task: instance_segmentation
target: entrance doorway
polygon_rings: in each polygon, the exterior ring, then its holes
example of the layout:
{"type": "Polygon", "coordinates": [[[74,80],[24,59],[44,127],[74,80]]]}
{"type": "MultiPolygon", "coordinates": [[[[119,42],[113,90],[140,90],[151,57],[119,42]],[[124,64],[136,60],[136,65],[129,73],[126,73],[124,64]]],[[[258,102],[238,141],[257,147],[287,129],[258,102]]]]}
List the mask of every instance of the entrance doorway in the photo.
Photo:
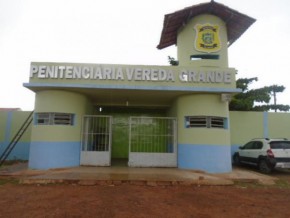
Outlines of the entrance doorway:
{"type": "Polygon", "coordinates": [[[80,160],[80,165],[99,166],[110,166],[111,163],[112,127],[112,116],[99,116],[87,115],[83,117],[82,138],[82,148],[80,160]]]}
{"type": "Polygon", "coordinates": [[[166,109],[162,108],[162,109],[158,108],[150,109],[152,108],[128,107],[102,107],[101,111],[100,109],[96,110],[99,115],[108,115],[112,117],[112,140],[111,161],[111,165],[118,166],[128,166],[129,160],[129,146],[130,142],[129,138],[130,132],[129,133],[130,127],[130,117],[134,116],[135,117],[166,117],[166,109]]]}
{"type": "Polygon", "coordinates": [[[82,142],[81,161],[81,165],[102,166],[120,166],[143,167],[177,167],[177,141],[176,118],[165,117],[164,111],[135,109],[130,108],[122,109],[110,108],[111,112],[104,110],[106,115],[88,115],[83,118],[82,142]]]}
{"type": "Polygon", "coordinates": [[[129,138],[129,166],[136,167],[177,167],[177,133],[176,118],[164,117],[130,117],[129,138]]]}

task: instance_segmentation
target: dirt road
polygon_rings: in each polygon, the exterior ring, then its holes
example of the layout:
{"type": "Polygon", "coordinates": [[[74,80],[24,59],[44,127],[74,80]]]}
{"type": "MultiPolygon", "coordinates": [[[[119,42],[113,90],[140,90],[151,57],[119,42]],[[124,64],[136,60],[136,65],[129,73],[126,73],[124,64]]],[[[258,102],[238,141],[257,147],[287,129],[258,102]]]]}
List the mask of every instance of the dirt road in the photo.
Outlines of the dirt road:
{"type": "Polygon", "coordinates": [[[239,184],[232,186],[159,186],[154,187],[124,184],[112,186],[99,186],[61,185],[21,185],[5,181],[0,183],[0,217],[80,217],[144,217],[195,217],[199,218],[222,217],[253,217],[257,218],[261,217],[290,218],[290,180],[282,180],[278,186],[264,186],[248,184],[239,184]]]}

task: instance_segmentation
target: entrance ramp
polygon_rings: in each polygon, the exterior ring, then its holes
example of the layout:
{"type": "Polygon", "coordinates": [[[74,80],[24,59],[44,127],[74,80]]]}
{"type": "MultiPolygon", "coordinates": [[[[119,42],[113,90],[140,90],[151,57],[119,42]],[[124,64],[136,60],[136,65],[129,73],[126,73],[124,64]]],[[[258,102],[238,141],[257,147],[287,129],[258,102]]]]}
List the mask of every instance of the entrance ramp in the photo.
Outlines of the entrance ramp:
{"type": "Polygon", "coordinates": [[[192,185],[231,185],[234,183],[228,179],[219,178],[215,175],[204,173],[206,172],[187,170],[183,170],[175,168],[139,168],[117,167],[86,167],[82,166],[82,167],[67,168],[54,170],[38,171],[39,175],[29,175],[31,170],[26,171],[24,176],[20,178],[20,184],[74,184],[91,186],[92,185],[108,185],[110,186],[126,184],[137,185],[160,186],[192,185]]]}
{"type": "Polygon", "coordinates": [[[123,184],[142,185],[156,186],[179,185],[232,185],[236,182],[243,182],[266,185],[274,185],[278,179],[278,175],[286,176],[290,174],[287,172],[278,171],[273,175],[267,175],[251,170],[238,167],[233,168],[232,172],[220,174],[221,173],[208,173],[197,170],[186,170],[175,168],[139,168],[117,167],[78,167],[44,170],[35,170],[29,169],[27,163],[16,163],[18,164],[3,166],[0,170],[0,176],[18,178],[21,184],[56,184],[60,183],[65,184],[94,185],[119,185],[123,184]]]}

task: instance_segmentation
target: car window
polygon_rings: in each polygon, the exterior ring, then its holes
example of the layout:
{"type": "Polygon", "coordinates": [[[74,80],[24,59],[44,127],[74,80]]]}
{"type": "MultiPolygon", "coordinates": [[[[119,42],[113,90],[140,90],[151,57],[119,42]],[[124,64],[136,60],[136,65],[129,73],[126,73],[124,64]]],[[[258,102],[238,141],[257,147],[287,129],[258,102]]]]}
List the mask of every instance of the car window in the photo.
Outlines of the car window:
{"type": "Polygon", "coordinates": [[[263,145],[264,144],[260,141],[256,141],[254,145],[254,149],[262,149],[263,145]]]}
{"type": "Polygon", "coordinates": [[[255,143],[256,142],[253,141],[249,142],[243,146],[243,148],[248,150],[249,149],[254,149],[254,145],[255,143]]]}
{"type": "Polygon", "coordinates": [[[270,142],[270,145],[271,149],[290,149],[290,141],[272,141],[274,142],[270,142]]]}

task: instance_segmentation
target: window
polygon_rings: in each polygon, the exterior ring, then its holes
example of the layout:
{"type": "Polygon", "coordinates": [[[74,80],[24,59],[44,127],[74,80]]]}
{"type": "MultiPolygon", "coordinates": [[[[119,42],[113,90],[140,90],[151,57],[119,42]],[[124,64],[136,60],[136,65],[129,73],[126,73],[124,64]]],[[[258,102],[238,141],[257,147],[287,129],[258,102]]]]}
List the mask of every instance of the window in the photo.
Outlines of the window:
{"type": "Polygon", "coordinates": [[[290,149],[290,142],[288,141],[272,141],[274,142],[270,142],[270,145],[271,149],[290,149]]]}
{"type": "Polygon", "coordinates": [[[74,114],[66,113],[36,113],[36,125],[73,125],[74,123],[74,114]]]}
{"type": "Polygon", "coordinates": [[[186,127],[188,128],[197,127],[201,127],[206,128],[207,126],[207,122],[206,117],[186,117],[186,127]]]}
{"type": "Polygon", "coordinates": [[[200,60],[204,59],[211,60],[217,60],[219,59],[219,55],[205,54],[201,54],[203,55],[192,55],[190,56],[191,60],[200,60]]]}
{"type": "Polygon", "coordinates": [[[203,116],[186,116],[185,119],[186,128],[220,128],[227,129],[227,119],[223,117],[219,117],[203,116]]]}
{"type": "Polygon", "coordinates": [[[243,149],[247,149],[248,151],[248,149],[252,150],[257,149],[262,149],[263,145],[264,144],[260,141],[250,141],[252,142],[248,142],[245,146],[244,144],[243,149]]]}
{"type": "Polygon", "coordinates": [[[262,149],[263,145],[264,144],[260,141],[256,141],[255,146],[254,144],[254,149],[262,149]]]}
{"type": "Polygon", "coordinates": [[[37,124],[42,125],[49,125],[50,120],[49,113],[40,113],[36,114],[37,119],[35,120],[37,120],[37,124]]]}
{"type": "Polygon", "coordinates": [[[254,149],[255,142],[254,141],[250,141],[252,142],[248,142],[246,145],[245,144],[243,148],[247,150],[250,149],[254,149]]]}
{"type": "Polygon", "coordinates": [[[55,113],[54,116],[54,120],[53,118],[54,124],[55,125],[73,125],[73,116],[72,114],[60,113],[55,113]]]}
{"type": "Polygon", "coordinates": [[[209,120],[210,118],[209,124],[210,122],[210,127],[213,128],[224,128],[224,118],[220,117],[210,117],[209,120]]]}

